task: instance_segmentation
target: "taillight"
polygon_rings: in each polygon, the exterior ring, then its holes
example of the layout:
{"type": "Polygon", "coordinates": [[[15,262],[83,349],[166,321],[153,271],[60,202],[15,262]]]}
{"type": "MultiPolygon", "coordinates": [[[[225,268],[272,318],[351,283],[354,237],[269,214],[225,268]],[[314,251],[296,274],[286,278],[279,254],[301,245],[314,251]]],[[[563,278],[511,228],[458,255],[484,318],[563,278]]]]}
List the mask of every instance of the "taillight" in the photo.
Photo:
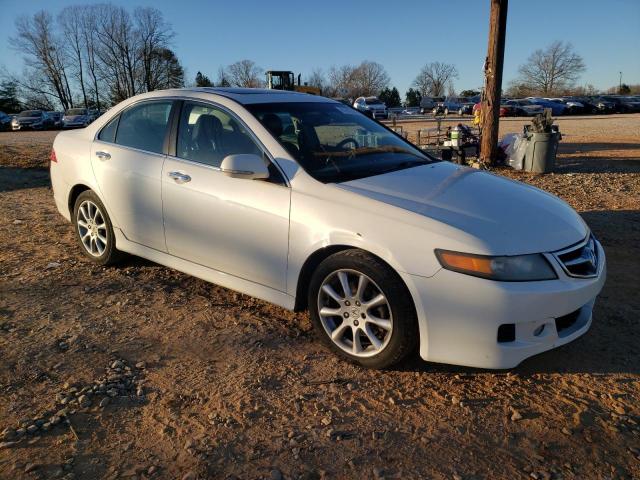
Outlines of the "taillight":
{"type": "Polygon", "coordinates": [[[49,158],[51,162],[53,162],[57,163],[57,159],[56,154],[54,149],[52,149],[50,154],[50,158],[49,158]]]}

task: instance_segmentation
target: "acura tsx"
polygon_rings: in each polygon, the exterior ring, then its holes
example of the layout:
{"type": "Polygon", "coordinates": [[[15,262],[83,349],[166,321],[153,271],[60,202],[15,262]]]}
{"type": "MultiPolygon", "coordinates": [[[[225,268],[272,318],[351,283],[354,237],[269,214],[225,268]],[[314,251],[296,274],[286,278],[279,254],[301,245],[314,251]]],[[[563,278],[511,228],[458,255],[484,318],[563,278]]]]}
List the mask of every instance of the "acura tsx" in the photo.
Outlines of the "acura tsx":
{"type": "Polygon", "coordinates": [[[88,259],[100,265],[112,264],[127,252],[290,309],[307,309],[318,335],[335,353],[366,367],[385,368],[399,361],[416,348],[424,360],[486,368],[512,368],[528,357],[572,341],[589,330],[595,300],[605,281],[605,252],[580,216],[561,200],[538,189],[490,173],[437,160],[352,107],[320,96],[273,90],[221,88],[189,88],[145,93],[120,103],[84,129],[59,133],[53,145],[50,169],[55,202],[60,213],[73,224],[80,248],[88,259]]]}

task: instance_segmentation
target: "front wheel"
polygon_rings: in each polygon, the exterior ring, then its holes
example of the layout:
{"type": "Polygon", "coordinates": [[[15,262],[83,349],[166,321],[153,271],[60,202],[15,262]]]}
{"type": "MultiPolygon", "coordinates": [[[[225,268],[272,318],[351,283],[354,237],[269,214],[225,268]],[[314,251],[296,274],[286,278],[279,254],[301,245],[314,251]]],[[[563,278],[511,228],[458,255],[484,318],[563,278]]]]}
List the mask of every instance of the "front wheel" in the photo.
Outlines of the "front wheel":
{"type": "Polygon", "coordinates": [[[310,315],[317,333],[325,344],[342,357],[369,368],[386,368],[400,361],[415,349],[418,337],[417,318],[411,297],[399,275],[378,258],[361,250],[353,249],[331,255],[318,266],[311,279],[308,297],[310,315]]]}
{"type": "Polygon", "coordinates": [[[82,248],[83,253],[94,263],[101,265],[110,265],[121,259],[122,255],[115,247],[115,237],[112,224],[104,206],[96,194],[91,189],[81,193],[76,200],[74,210],[74,219],[76,236],[82,248]]]}

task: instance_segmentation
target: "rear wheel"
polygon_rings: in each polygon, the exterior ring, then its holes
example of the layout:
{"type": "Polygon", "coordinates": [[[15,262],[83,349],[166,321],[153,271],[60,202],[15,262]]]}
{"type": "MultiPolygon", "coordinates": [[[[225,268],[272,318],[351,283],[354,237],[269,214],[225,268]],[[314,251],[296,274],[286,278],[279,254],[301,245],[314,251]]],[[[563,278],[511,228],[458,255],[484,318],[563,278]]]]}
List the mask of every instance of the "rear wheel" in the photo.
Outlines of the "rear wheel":
{"type": "Polygon", "coordinates": [[[414,350],[417,344],[417,319],[411,298],[404,284],[396,272],[376,257],[363,251],[354,249],[337,253],[324,260],[318,267],[311,278],[308,301],[311,318],[317,333],[324,343],[342,357],[366,367],[375,368],[385,368],[397,363],[414,350]]]}
{"type": "Polygon", "coordinates": [[[85,256],[96,264],[105,265],[113,264],[122,258],[122,253],[115,248],[115,238],[111,222],[104,206],[96,194],[91,189],[81,193],[76,200],[74,208],[74,219],[76,235],[85,256]]]}

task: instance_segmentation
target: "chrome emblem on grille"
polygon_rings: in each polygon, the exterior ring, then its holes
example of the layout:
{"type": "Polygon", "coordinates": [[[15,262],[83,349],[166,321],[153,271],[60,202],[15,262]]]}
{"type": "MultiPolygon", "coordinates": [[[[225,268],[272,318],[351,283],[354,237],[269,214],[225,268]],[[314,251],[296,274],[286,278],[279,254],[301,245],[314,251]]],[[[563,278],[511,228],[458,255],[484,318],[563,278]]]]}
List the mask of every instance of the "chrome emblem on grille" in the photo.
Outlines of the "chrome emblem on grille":
{"type": "Polygon", "coordinates": [[[597,268],[597,258],[595,253],[591,245],[586,245],[588,246],[585,246],[582,252],[581,256],[589,262],[594,270],[597,268]]]}

